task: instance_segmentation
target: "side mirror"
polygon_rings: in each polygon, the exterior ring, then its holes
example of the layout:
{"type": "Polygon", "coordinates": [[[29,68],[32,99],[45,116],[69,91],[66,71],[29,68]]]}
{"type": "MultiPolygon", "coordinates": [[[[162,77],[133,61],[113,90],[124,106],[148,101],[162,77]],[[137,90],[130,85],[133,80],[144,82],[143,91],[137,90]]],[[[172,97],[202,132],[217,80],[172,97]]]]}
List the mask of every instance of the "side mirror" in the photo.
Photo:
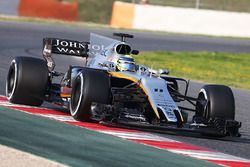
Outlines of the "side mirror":
{"type": "Polygon", "coordinates": [[[169,73],[170,72],[166,69],[159,69],[158,72],[159,75],[168,75],[169,73]]]}
{"type": "Polygon", "coordinates": [[[132,50],[131,53],[133,55],[138,55],[139,53],[139,51],[137,50],[132,50]]]}

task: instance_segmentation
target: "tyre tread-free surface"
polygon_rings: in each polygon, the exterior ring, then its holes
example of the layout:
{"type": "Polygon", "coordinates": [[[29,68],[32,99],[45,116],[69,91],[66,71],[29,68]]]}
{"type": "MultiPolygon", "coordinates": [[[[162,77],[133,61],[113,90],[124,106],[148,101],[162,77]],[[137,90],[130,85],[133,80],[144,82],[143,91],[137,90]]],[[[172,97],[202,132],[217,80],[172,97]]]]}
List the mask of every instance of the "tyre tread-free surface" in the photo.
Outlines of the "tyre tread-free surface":
{"type": "Polygon", "coordinates": [[[103,104],[107,104],[109,100],[110,90],[110,80],[108,74],[102,71],[86,68],[84,68],[78,75],[73,83],[70,107],[71,114],[75,119],[83,121],[87,121],[90,120],[91,114],[90,108],[93,101],[94,102],[95,102],[103,104]]]}
{"type": "MultiPolygon", "coordinates": [[[[208,101],[206,109],[205,114],[201,114],[204,115],[205,119],[215,118],[219,118],[227,120],[234,120],[235,116],[235,103],[234,96],[232,91],[228,86],[220,85],[205,85],[201,90],[201,91],[199,94],[198,98],[203,97],[208,101]]],[[[197,111],[200,112],[204,112],[202,111],[197,111]]]]}
{"type": "Polygon", "coordinates": [[[11,63],[7,78],[6,87],[6,94],[10,102],[17,104],[22,104],[26,105],[39,106],[43,103],[43,101],[45,94],[48,81],[48,70],[47,65],[45,61],[41,59],[29,57],[16,57],[11,63]]]}

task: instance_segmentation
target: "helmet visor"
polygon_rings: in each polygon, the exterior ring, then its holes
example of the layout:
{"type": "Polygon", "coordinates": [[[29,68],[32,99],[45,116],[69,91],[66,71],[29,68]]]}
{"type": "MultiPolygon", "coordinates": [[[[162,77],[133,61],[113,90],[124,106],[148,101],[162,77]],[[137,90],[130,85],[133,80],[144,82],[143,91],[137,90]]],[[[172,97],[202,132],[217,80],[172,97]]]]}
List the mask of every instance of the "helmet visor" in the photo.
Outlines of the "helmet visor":
{"type": "Polygon", "coordinates": [[[121,70],[134,72],[135,70],[135,64],[129,63],[120,63],[119,65],[121,70]]]}
{"type": "Polygon", "coordinates": [[[128,62],[134,63],[135,62],[133,58],[127,57],[121,57],[120,56],[119,61],[128,62]]]}

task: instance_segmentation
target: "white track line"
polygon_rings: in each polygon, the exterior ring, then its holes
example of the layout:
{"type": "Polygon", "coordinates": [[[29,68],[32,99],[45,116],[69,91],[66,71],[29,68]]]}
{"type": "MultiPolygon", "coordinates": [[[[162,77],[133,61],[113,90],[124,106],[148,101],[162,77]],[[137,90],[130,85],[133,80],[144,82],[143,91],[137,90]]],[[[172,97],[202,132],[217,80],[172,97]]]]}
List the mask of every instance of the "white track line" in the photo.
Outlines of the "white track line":
{"type": "Polygon", "coordinates": [[[178,141],[155,135],[147,133],[143,133],[127,132],[122,132],[106,131],[101,131],[103,130],[99,131],[99,132],[112,135],[115,136],[125,139],[128,139],[143,140],[160,141],[172,142],[179,143],[178,141]]]}

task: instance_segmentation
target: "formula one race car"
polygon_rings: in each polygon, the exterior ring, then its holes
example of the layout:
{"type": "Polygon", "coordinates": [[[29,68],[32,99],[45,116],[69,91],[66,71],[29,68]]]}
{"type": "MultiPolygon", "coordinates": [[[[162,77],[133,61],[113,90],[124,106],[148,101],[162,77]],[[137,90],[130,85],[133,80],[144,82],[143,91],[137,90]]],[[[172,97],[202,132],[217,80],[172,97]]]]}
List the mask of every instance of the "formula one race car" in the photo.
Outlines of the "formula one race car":
{"type": "Polygon", "coordinates": [[[187,96],[189,81],[181,78],[173,77],[169,76],[167,70],[160,70],[156,71],[143,65],[136,64],[131,55],[136,55],[140,52],[137,50],[132,50],[130,45],[126,42],[126,38],[133,38],[132,35],[120,33],[113,33],[122,40],[114,39],[91,33],[90,38],[90,42],[81,42],[69,40],[52,38],[45,38],[43,41],[43,56],[45,60],[29,57],[16,57],[11,63],[7,78],[6,89],[6,93],[8,100],[12,103],[36,106],[40,106],[45,101],[57,104],[67,108],[74,119],[82,121],[97,121],[106,125],[115,126],[113,125],[136,128],[140,127],[146,129],[159,130],[163,131],[170,130],[178,131],[179,130],[196,132],[208,135],[219,136],[240,136],[238,129],[241,127],[241,123],[235,120],[235,106],[234,97],[232,91],[229,87],[222,85],[205,85],[200,91],[197,98],[187,96]],[[81,57],[83,58],[83,66],[69,66],[68,70],[65,74],[55,71],[55,63],[52,58],[52,54],[60,54],[81,57]],[[187,119],[187,111],[194,112],[192,119],[187,119]],[[181,93],[179,85],[180,82],[184,83],[184,93],[181,93]],[[61,83],[54,83],[54,77],[61,77],[61,83]],[[185,105],[181,105],[183,101],[190,103],[193,107],[185,107],[185,105]]]}

